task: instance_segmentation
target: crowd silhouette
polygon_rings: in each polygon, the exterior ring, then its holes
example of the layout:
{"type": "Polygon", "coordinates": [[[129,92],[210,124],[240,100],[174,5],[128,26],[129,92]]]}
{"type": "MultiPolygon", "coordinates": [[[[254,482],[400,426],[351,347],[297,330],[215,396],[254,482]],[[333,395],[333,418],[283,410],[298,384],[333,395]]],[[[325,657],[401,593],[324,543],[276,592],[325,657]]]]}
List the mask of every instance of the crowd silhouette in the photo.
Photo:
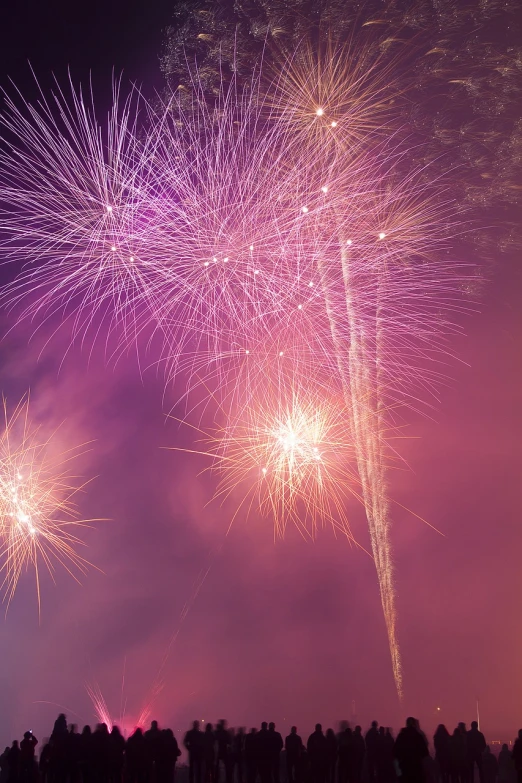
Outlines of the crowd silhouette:
{"type": "MultiPolygon", "coordinates": [[[[475,783],[522,783],[522,729],[511,750],[505,744],[497,758],[491,751],[476,722],[472,722],[469,730],[460,722],[451,735],[443,724],[438,727],[433,738],[433,754],[416,718],[409,718],[395,740],[390,728],[380,727],[375,720],[364,735],[359,725],[352,729],[347,722],[342,722],[338,734],[317,724],[305,743],[294,725],[284,740],[274,723],[262,723],[260,729],[229,729],[225,720],[221,720],[214,726],[196,721],[184,736],[183,745],[188,755],[188,783],[348,783],[475,783]]],[[[50,738],[43,743],[38,759],[36,753],[38,739],[28,730],[19,744],[16,740],[0,756],[0,783],[173,783],[181,751],[172,729],[160,729],[155,720],[146,732],[138,727],[126,740],[116,725],[109,730],[102,722],[93,732],[88,725],[79,734],[75,725],[68,725],[64,714],[60,714],[55,723],[50,738]]]]}

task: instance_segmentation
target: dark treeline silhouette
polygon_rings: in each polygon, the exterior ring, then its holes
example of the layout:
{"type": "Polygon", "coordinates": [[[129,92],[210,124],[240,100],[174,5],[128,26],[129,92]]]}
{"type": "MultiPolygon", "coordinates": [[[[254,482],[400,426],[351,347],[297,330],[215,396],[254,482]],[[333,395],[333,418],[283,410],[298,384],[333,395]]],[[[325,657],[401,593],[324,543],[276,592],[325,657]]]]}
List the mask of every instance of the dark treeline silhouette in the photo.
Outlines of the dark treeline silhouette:
{"type": "MultiPolygon", "coordinates": [[[[522,729],[511,753],[505,744],[497,759],[491,752],[476,722],[472,722],[469,730],[460,722],[451,735],[443,724],[438,727],[433,738],[434,755],[430,755],[428,741],[415,718],[409,718],[395,740],[390,728],[380,727],[375,720],[364,735],[359,725],[352,729],[347,722],[341,722],[338,734],[330,728],[325,731],[320,723],[304,742],[294,725],[285,739],[277,730],[274,723],[262,723],[260,729],[229,729],[225,720],[220,720],[215,726],[195,721],[182,740],[188,754],[188,783],[338,783],[475,783],[522,783],[522,729]]],[[[88,725],[79,734],[75,725],[68,725],[64,714],[56,719],[50,739],[44,742],[38,761],[36,754],[37,738],[28,730],[19,744],[16,739],[0,756],[0,783],[174,783],[176,763],[181,753],[172,729],[160,729],[154,720],[147,732],[138,727],[126,741],[116,725],[109,731],[105,724],[99,724],[93,732],[88,725]]]]}

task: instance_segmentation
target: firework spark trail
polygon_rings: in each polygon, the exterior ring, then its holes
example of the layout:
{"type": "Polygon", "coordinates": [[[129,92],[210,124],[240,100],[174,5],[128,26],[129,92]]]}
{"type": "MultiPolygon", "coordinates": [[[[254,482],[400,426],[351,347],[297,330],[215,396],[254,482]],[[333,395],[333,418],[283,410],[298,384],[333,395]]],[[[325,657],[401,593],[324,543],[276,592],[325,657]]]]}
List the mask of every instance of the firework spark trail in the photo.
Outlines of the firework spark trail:
{"type": "Polygon", "coordinates": [[[31,425],[29,417],[29,397],[22,399],[9,415],[7,400],[3,400],[4,414],[3,432],[0,437],[0,547],[1,569],[5,574],[3,585],[6,599],[9,605],[24,570],[32,567],[35,573],[38,607],[40,611],[40,564],[44,565],[54,579],[55,563],[60,564],[77,580],[76,573],[85,573],[90,564],[74,550],[84,543],[69,528],[78,528],[96,520],[79,520],[74,497],[85,488],[70,471],[68,464],[82,453],[83,445],[54,457],[50,448],[52,437],[42,441],[38,428],[31,425]]]}

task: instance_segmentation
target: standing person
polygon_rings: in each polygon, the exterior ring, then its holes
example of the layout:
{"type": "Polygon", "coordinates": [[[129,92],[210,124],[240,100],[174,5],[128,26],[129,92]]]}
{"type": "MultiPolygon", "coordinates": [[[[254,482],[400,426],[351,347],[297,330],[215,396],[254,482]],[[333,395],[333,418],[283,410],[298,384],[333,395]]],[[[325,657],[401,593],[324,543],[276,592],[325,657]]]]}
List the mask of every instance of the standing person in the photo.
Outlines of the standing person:
{"type": "Polygon", "coordinates": [[[466,737],[469,771],[469,779],[472,783],[474,778],[474,769],[476,764],[479,774],[480,783],[484,783],[483,778],[483,767],[482,765],[483,755],[486,748],[486,742],[483,733],[478,730],[478,721],[473,721],[466,737]]]}
{"type": "Polygon", "coordinates": [[[326,732],[327,760],[327,783],[335,783],[335,778],[337,766],[337,760],[338,748],[337,741],[333,729],[329,728],[326,732]]]}
{"type": "Polygon", "coordinates": [[[270,747],[270,739],[268,731],[268,724],[264,720],[261,724],[261,730],[256,734],[257,760],[258,770],[261,783],[271,783],[270,747]]]}
{"type": "Polygon", "coordinates": [[[237,783],[243,783],[244,775],[244,764],[245,742],[245,731],[244,727],[239,727],[233,741],[233,752],[235,765],[237,772],[237,783]]]}
{"type": "Polygon", "coordinates": [[[444,725],[440,724],[437,728],[433,738],[435,753],[435,760],[437,764],[441,783],[449,783],[451,762],[451,739],[449,733],[444,725]]]}
{"type": "Polygon", "coordinates": [[[218,722],[214,735],[217,747],[217,751],[215,771],[215,783],[219,783],[220,767],[220,763],[224,766],[226,783],[232,783],[230,778],[231,766],[229,757],[231,752],[231,737],[227,727],[227,721],[223,719],[218,722]]]}
{"type": "MultiPolygon", "coordinates": [[[[200,730],[200,724],[199,720],[194,720],[191,729],[186,732],[183,743],[188,752],[189,762],[189,783],[201,783],[202,779],[202,770],[204,754],[204,741],[202,732],[200,730]]],[[[212,727],[209,729],[212,731],[212,727]]]]}
{"type": "Polygon", "coordinates": [[[85,725],[79,738],[79,770],[82,783],[92,783],[93,778],[92,765],[92,756],[91,752],[92,736],[90,725],[85,725]]]}
{"type": "Polygon", "coordinates": [[[31,783],[35,778],[35,749],[38,741],[31,731],[25,731],[23,739],[20,744],[20,775],[21,783],[31,783]]]}
{"type": "Polygon", "coordinates": [[[297,733],[297,727],[292,725],[290,733],[285,739],[286,766],[287,768],[287,779],[288,783],[299,783],[300,779],[300,759],[303,748],[302,738],[297,733]]]}
{"type": "Polygon", "coordinates": [[[171,729],[167,728],[161,732],[162,738],[159,755],[156,764],[156,776],[158,783],[174,783],[175,771],[175,766],[178,758],[181,754],[177,741],[171,729]]]}
{"type": "Polygon", "coordinates": [[[148,769],[147,748],[143,732],[141,728],[137,728],[129,738],[126,745],[125,764],[125,771],[126,783],[146,783],[148,769]]]}
{"type": "Polygon", "coordinates": [[[67,775],[69,783],[78,783],[80,774],[79,766],[80,748],[80,736],[77,732],[77,727],[74,723],[69,726],[67,745],[67,775]]]}
{"type": "Polygon", "coordinates": [[[271,779],[271,783],[280,783],[280,754],[283,747],[283,742],[281,734],[275,730],[275,723],[270,721],[268,728],[268,748],[270,769],[271,779]]]}
{"type": "Polygon", "coordinates": [[[382,772],[384,783],[392,783],[395,779],[394,756],[394,739],[392,735],[390,727],[386,727],[383,731],[381,752],[382,754],[382,772]]]}
{"type": "Polygon", "coordinates": [[[162,737],[162,733],[158,726],[158,721],[152,720],[150,729],[145,732],[144,736],[147,758],[148,780],[155,782],[156,762],[161,753],[162,737]]]}
{"type": "Polygon", "coordinates": [[[258,749],[257,732],[256,728],[251,728],[250,732],[245,738],[244,746],[247,783],[256,783],[258,768],[258,749]]]}
{"type": "Polygon", "coordinates": [[[378,732],[376,763],[376,771],[378,783],[387,783],[386,778],[386,762],[385,753],[386,749],[385,728],[384,726],[380,726],[378,732]]]}
{"type": "Polygon", "coordinates": [[[322,725],[318,723],[315,727],[315,731],[309,736],[307,743],[307,751],[310,769],[312,783],[326,783],[326,779],[328,767],[328,750],[327,741],[322,729],[322,725]]]}
{"type": "Polygon", "coordinates": [[[352,737],[352,732],[347,721],[343,721],[340,726],[340,730],[337,737],[338,755],[338,783],[347,783],[350,779],[351,753],[352,737]]]}
{"type": "Polygon", "coordinates": [[[6,746],[3,752],[0,756],[0,783],[7,783],[8,779],[8,758],[10,747],[6,746]]]}
{"type": "Polygon", "coordinates": [[[401,779],[402,783],[423,783],[424,776],[423,771],[425,760],[428,756],[428,749],[426,740],[417,727],[417,722],[415,718],[409,717],[406,722],[406,726],[400,731],[394,746],[394,755],[398,762],[402,775],[401,779]]]}
{"type": "Polygon", "coordinates": [[[365,735],[365,742],[368,776],[371,783],[375,780],[377,772],[377,767],[379,748],[379,740],[378,721],[372,721],[371,727],[365,735]]]}
{"type": "Polygon", "coordinates": [[[214,778],[215,764],[215,741],[213,727],[211,723],[207,723],[202,737],[203,759],[203,769],[204,783],[212,783],[214,778]]]}
{"type": "Polygon", "coordinates": [[[516,770],[518,783],[522,783],[522,729],[518,731],[517,738],[514,743],[512,754],[512,758],[515,769],[516,770]]]}
{"type": "Polygon", "coordinates": [[[108,740],[108,775],[110,783],[122,783],[122,778],[124,762],[125,746],[125,740],[118,726],[114,725],[110,733],[108,740]]]}
{"type": "Polygon", "coordinates": [[[490,747],[487,745],[483,755],[483,765],[484,783],[496,783],[498,771],[498,762],[495,756],[491,752],[490,747]]]}
{"type": "Polygon", "coordinates": [[[7,777],[8,783],[19,783],[20,771],[20,755],[21,753],[18,741],[14,740],[8,752],[7,757],[8,776],[7,777]]]}
{"type": "Polygon", "coordinates": [[[516,774],[513,760],[507,744],[503,744],[498,759],[498,779],[499,783],[514,783],[516,778],[516,774]]]}
{"type": "Polygon", "coordinates": [[[362,729],[360,725],[357,725],[353,733],[352,737],[350,757],[350,763],[349,767],[352,771],[352,776],[351,780],[354,783],[360,783],[362,777],[366,748],[365,742],[362,733],[362,729]]]}
{"type": "Polygon", "coordinates": [[[451,783],[467,783],[468,772],[467,755],[467,748],[466,735],[458,725],[450,739],[450,779],[451,783]]]}

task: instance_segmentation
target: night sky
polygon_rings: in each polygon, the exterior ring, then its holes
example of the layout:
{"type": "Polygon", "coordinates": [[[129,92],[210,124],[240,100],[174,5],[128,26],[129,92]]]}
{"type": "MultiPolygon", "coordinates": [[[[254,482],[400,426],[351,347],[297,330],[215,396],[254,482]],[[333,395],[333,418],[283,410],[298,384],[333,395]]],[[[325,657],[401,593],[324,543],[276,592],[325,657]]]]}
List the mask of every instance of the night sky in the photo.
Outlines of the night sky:
{"type": "MultiPolygon", "coordinates": [[[[67,352],[67,335],[59,334],[47,346],[45,328],[33,336],[28,323],[10,332],[8,314],[2,315],[1,390],[14,403],[30,388],[34,418],[47,427],[60,426],[57,438],[62,445],[94,441],[80,461],[81,475],[97,477],[80,500],[82,517],[108,517],[85,532],[86,556],[94,565],[79,585],[60,569],[55,584],[44,575],[40,623],[31,573],[23,575],[0,632],[0,740],[6,744],[30,727],[40,738],[49,733],[59,705],[79,724],[96,722],[84,684],[97,682],[114,714],[119,715],[124,667],[126,708],[130,725],[151,695],[166,649],[179,630],[161,674],[162,690],[154,697],[153,718],[180,731],[194,718],[213,720],[226,716],[232,725],[254,725],[273,719],[282,733],[295,723],[304,735],[317,720],[327,726],[342,718],[399,726],[407,712],[416,715],[429,732],[440,720],[452,728],[458,720],[471,721],[479,698],[482,727],[490,739],[512,735],[522,721],[522,623],[521,525],[522,473],[520,394],[522,387],[521,265],[514,254],[498,258],[475,312],[461,318],[465,333],[451,345],[460,360],[448,364],[448,381],[431,416],[408,414],[401,449],[409,467],[391,474],[400,639],[404,661],[405,702],[397,704],[374,566],[370,558],[325,527],[312,545],[293,531],[275,544],[270,521],[238,517],[227,536],[235,500],[210,504],[216,480],[200,471],[206,465],[200,458],[163,449],[189,438],[165,415],[177,401],[176,388],[167,388],[153,366],[141,372],[133,355],[108,364],[100,346],[92,352],[77,345],[67,352]],[[402,508],[406,506],[441,531],[441,535],[402,508]],[[198,580],[210,568],[196,598],[198,580]],[[191,604],[185,619],[180,621],[187,600],[191,604]]],[[[171,2],[90,2],[88,14],[75,11],[74,4],[21,2],[3,12],[0,39],[0,85],[6,86],[10,76],[29,98],[33,89],[28,62],[45,87],[51,74],[85,79],[91,71],[95,91],[108,101],[112,70],[151,89],[163,85],[158,59],[171,2]]],[[[356,538],[368,547],[364,513],[355,503],[351,510],[356,538]]]]}

